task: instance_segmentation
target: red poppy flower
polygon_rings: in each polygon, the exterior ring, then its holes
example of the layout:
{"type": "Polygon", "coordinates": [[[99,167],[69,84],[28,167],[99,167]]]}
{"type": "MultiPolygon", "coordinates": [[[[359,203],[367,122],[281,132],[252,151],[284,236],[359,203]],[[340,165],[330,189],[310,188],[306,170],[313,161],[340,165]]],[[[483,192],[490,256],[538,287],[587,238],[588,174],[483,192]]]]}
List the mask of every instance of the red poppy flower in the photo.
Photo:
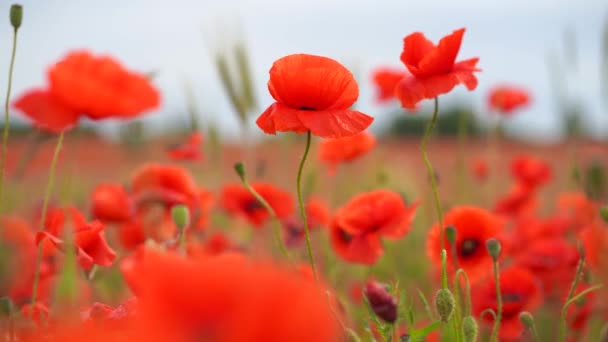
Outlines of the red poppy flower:
{"type": "MultiPolygon", "coordinates": [[[[499,278],[500,282],[500,288],[503,305],[502,314],[502,318],[499,330],[499,336],[500,340],[511,341],[520,341],[525,328],[519,319],[519,312],[526,311],[532,312],[540,306],[543,300],[542,289],[540,283],[533,273],[525,268],[515,267],[511,267],[500,272],[499,278]]],[[[481,282],[472,289],[473,311],[475,315],[479,315],[483,310],[490,309],[497,311],[497,306],[495,282],[493,277],[488,277],[486,281],[481,282]]],[[[490,315],[485,315],[483,322],[490,326],[494,322],[490,315]]]]}
{"type": "Polygon", "coordinates": [[[404,236],[410,229],[419,202],[407,206],[400,194],[386,190],[377,190],[357,195],[337,211],[330,225],[331,229],[331,240],[334,251],[343,259],[350,262],[372,265],[383,255],[383,249],[380,238],[384,237],[391,240],[397,240],[404,236]]]}
{"type": "Polygon", "coordinates": [[[142,330],[174,341],[204,340],[217,341],[336,341],[341,339],[341,330],[333,314],[324,291],[320,291],[313,279],[296,272],[265,262],[250,261],[241,256],[226,254],[213,258],[189,260],[179,256],[149,250],[147,256],[141,262],[136,280],[140,288],[138,312],[142,330]]]}
{"type": "Polygon", "coordinates": [[[13,106],[30,119],[36,128],[54,133],[59,133],[64,130],[69,129],[76,125],[79,121],[80,115],[76,110],[64,104],[52,93],[48,90],[38,89],[33,89],[26,92],[13,103],[13,106]]]}
{"type": "Polygon", "coordinates": [[[48,77],[50,84],[50,91],[64,104],[68,107],[95,120],[111,117],[130,118],[158,106],[160,98],[158,91],[152,86],[146,76],[128,70],[113,58],[108,56],[96,56],[86,51],[74,51],[50,68],[48,72],[48,77]]]}
{"type": "Polygon", "coordinates": [[[476,179],[480,181],[484,181],[487,179],[489,172],[489,168],[488,164],[485,159],[478,158],[473,161],[471,165],[471,171],[473,175],[476,179]]]}
{"type": "Polygon", "coordinates": [[[38,326],[43,322],[48,320],[49,316],[49,308],[45,304],[38,302],[33,303],[35,304],[25,304],[21,309],[21,315],[28,318],[32,319],[38,326]]]}
{"type": "MultiPolygon", "coordinates": [[[[310,198],[306,203],[305,207],[307,218],[308,228],[311,230],[319,229],[327,225],[330,219],[330,212],[325,202],[316,198],[310,198]]],[[[305,237],[305,233],[302,221],[298,218],[294,217],[290,217],[283,220],[283,226],[286,232],[285,237],[286,241],[286,245],[291,247],[299,245],[302,243],[305,237]]]]}
{"type": "Polygon", "coordinates": [[[138,206],[148,202],[159,202],[164,204],[169,207],[176,204],[181,204],[190,205],[197,197],[197,188],[194,180],[190,173],[183,168],[176,166],[150,163],[143,166],[136,170],[132,178],[131,185],[131,190],[138,202],[138,206]]]}
{"type": "Polygon", "coordinates": [[[136,248],[140,245],[144,243],[146,239],[146,234],[143,225],[143,221],[140,217],[127,221],[121,224],[118,228],[118,238],[123,248],[128,250],[132,250],[136,248]]]}
{"type": "Polygon", "coordinates": [[[497,111],[502,114],[508,115],[517,109],[525,106],[530,103],[530,95],[528,91],[520,87],[505,85],[492,88],[489,93],[488,100],[488,105],[490,109],[497,111]]]}
{"type": "Polygon", "coordinates": [[[512,176],[521,184],[533,189],[535,189],[551,180],[552,176],[551,167],[546,163],[532,156],[522,155],[513,159],[510,166],[512,176]]]}
{"type": "Polygon", "coordinates": [[[577,249],[562,237],[537,240],[530,240],[524,252],[515,259],[517,264],[530,270],[541,280],[543,286],[543,290],[546,294],[561,293],[566,288],[568,288],[571,281],[573,279],[579,256],[577,249]]]}
{"type": "Polygon", "coordinates": [[[608,227],[597,220],[582,230],[580,237],[582,241],[587,263],[591,269],[601,276],[605,276],[605,270],[608,269],[608,253],[605,252],[608,250],[608,227]]]}
{"type": "Polygon", "coordinates": [[[376,88],[376,100],[379,102],[386,102],[390,100],[395,99],[395,91],[398,84],[407,74],[401,69],[383,68],[378,68],[373,72],[372,77],[373,82],[376,88]]]}
{"type": "Polygon", "coordinates": [[[277,131],[303,133],[309,131],[314,135],[326,138],[339,138],[353,135],[367,128],[372,123],[373,118],[357,111],[349,110],[358,98],[359,93],[358,86],[351,72],[335,60],[325,57],[303,54],[296,54],[287,56],[275,61],[270,71],[270,79],[268,83],[268,88],[275,102],[262,113],[255,123],[266,133],[275,135],[277,131]]]}
{"type": "Polygon", "coordinates": [[[468,90],[474,90],[477,86],[478,81],[473,72],[481,71],[476,66],[479,58],[468,59],[460,62],[455,62],[465,30],[462,28],[441,39],[437,47],[422,34],[424,33],[416,32],[405,37],[403,51],[400,58],[411,74],[403,78],[399,83],[396,89],[396,94],[404,108],[414,109],[417,103],[424,99],[432,99],[453,89],[457,84],[464,84],[468,90]]]}
{"type": "Polygon", "coordinates": [[[537,208],[538,204],[537,198],[534,190],[522,184],[514,184],[507,194],[497,200],[494,211],[496,214],[514,217],[531,216],[537,208]]]}
{"type": "Polygon", "coordinates": [[[101,183],[93,190],[91,209],[93,217],[102,221],[109,222],[120,222],[128,220],[134,213],[133,204],[128,193],[122,185],[109,183],[101,183]]]}
{"type": "Polygon", "coordinates": [[[190,134],[184,143],[173,146],[170,147],[167,152],[170,159],[176,161],[187,160],[194,161],[201,160],[203,157],[201,150],[201,146],[203,142],[203,135],[199,132],[195,132],[190,134]]]}
{"type": "Polygon", "coordinates": [[[597,218],[597,214],[600,207],[598,203],[590,199],[582,192],[576,192],[572,193],[561,193],[557,198],[557,211],[562,215],[563,215],[568,222],[569,228],[579,231],[592,223],[597,218]]]}
{"type": "Polygon", "coordinates": [[[331,139],[324,139],[319,145],[319,159],[330,167],[330,169],[334,169],[339,163],[348,162],[358,158],[367,153],[375,146],[376,142],[375,137],[371,134],[367,132],[361,132],[352,136],[343,138],[331,139]]]}
{"type": "MultiPolygon", "coordinates": [[[[264,223],[271,217],[267,211],[259,202],[246,188],[239,184],[226,184],[222,190],[220,201],[222,207],[229,213],[233,215],[245,218],[251,224],[260,229],[264,223]]],[[[269,183],[259,182],[251,184],[252,188],[263,198],[267,201],[270,206],[275,212],[278,218],[282,219],[293,215],[295,207],[291,194],[269,183]]]]}
{"type": "MultiPolygon", "coordinates": [[[[484,209],[472,206],[462,206],[451,209],[444,217],[445,226],[453,226],[456,230],[456,238],[455,247],[458,266],[466,272],[472,283],[491,272],[492,268],[492,259],[486,248],[486,241],[491,238],[499,239],[504,242],[502,236],[503,222],[490,212],[484,209]]],[[[447,267],[449,272],[454,272],[453,262],[454,254],[446,238],[443,245],[440,241],[440,226],[436,223],[429,232],[426,248],[427,254],[437,269],[441,268],[441,260],[440,255],[441,249],[445,248],[447,252],[447,267]]]]}
{"type": "Polygon", "coordinates": [[[513,254],[526,253],[531,242],[543,240],[551,240],[563,238],[569,230],[568,222],[563,215],[558,214],[547,218],[541,219],[535,216],[529,216],[517,217],[515,223],[510,239],[512,248],[510,250],[513,254]]]}
{"type": "Polygon", "coordinates": [[[104,226],[101,222],[97,221],[86,223],[83,215],[74,208],[68,208],[65,210],[55,209],[50,213],[51,219],[47,218],[44,231],[36,233],[36,243],[41,243],[47,239],[55,248],[63,248],[64,244],[62,238],[65,225],[71,226],[74,234],[74,242],[77,248],[77,256],[80,266],[87,270],[95,264],[102,266],[108,266],[112,264],[116,256],[115,252],[112,250],[105,239],[104,232],[104,226]],[[66,219],[71,220],[66,223],[66,219]]]}

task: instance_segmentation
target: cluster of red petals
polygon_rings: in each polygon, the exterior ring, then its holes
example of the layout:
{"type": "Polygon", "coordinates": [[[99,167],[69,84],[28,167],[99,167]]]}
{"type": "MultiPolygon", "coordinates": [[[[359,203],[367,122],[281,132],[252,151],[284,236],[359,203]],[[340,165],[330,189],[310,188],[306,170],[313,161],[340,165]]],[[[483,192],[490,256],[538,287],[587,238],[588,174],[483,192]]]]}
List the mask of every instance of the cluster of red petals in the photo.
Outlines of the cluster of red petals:
{"type": "Polygon", "coordinates": [[[373,118],[360,112],[348,109],[357,101],[359,93],[358,86],[351,72],[338,62],[326,57],[304,54],[292,54],[275,61],[270,71],[270,79],[268,83],[268,88],[275,102],[262,113],[255,123],[266,133],[287,132],[304,133],[309,131],[313,134],[325,138],[335,138],[351,136],[366,129],[372,122],[373,118]]]}
{"type": "Polygon", "coordinates": [[[476,179],[480,181],[485,181],[487,178],[489,174],[489,166],[486,160],[481,158],[476,158],[471,164],[471,172],[472,174],[475,178],[476,179]]]}
{"type": "Polygon", "coordinates": [[[96,56],[86,51],[74,51],[52,66],[48,71],[49,88],[45,89],[34,89],[24,94],[13,105],[32,120],[37,127],[57,133],[76,125],[81,117],[87,117],[94,120],[113,118],[126,119],[135,117],[146,111],[157,107],[160,100],[159,93],[145,76],[128,70],[113,58],[106,56],[96,56]]]}
{"type": "MultiPolygon", "coordinates": [[[[318,198],[312,197],[306,202],[305,207],[307,218],[307,222],[309,230],[313,230],[325,227],[329,222],[331,218],[331,212],[326,202],[318,198]]],[[[304,226],[301,220],[295,217],[289,217],[283,220],[283,226],[286,232],[286,244],[289,246],[295,246],[301,244],[305,236],[304,226]]]]}
{"type": "Polygon", "coordinates": [[[458,62],[456,60],[465,30],[465,28],[457,30],[441,39],[437,46],[426,38],[424,34],[420,32],[413,33],[405,37],[401,60],[411,74],[403,78],[396,87],[396,95],[405,109],[415,109],[417,103],[425,99],[432,99],[442,94],[447,93],[459,84],[463,84],[469,90],[474,90],[479,82],[473,73],[481,70],[476,67],[479,58],[473,58],[458,62]]]}
{"type": "Polygon", "coordinates": [[[505,85],[500,85],[491,89],[488,96],[488,105],[490,109],[505,115],[512,114],[514,111],[527,105],[531,102],[531,97],[528,91],[520,87],[505,85]]]}
{"type": "Polygon", "coordinates": [[[330,169],[334,169],[338,164],[352,161],[364,155],[373,149],[376,144],[376,140],[374,136],[367,132],[361,132],[352,136],[343,138],[331,139],[324,139],[319,145],[319,159],[330,167],[330,169]]]}
{"type": "Polygon", "coordinates": [[[523,185],[532,189],[536,189],[550,181],[552,177],[552,171],[550,165],[532,156],[526,155],[522,155],[513,159],[510,166],[512,176],[518,183],[523,185]]]}
{"type": "Polygon", "coordinates": [[[456,228],[455,255],[447,239],[441,244],[440,237],[440,225],[436,224],[430,229],[427,241],[427,255],[438,270],[441,266],[441,250],[445,248],[447,252],[447,267],[450,272],[454,272],[454,258],[456,258],[459,267],[463,269],[472,283],[483,277],[492,269],[492,258],[486,250],[486,241],[491,238],[503,241],[503,230],[504,222],[492,213],[482,208],[471,206],[460,206],[453,208],[445,214],[444,219],[445,227],[450,226],[456,228]]]}
{"type": "MultiPolygon", "coordinates": [[[[542,303],[543,297],[542,286],[532,272],[524,268],[514,266],[501,271],[499,275],[500,289],[503,304],[502,313],[502,318],[499,330],[499,337],[501,341],[520,341],[525,330],[524,326],[519,319],[519,314],[523,311],[534,312],[542,303]]],[[[486,281],[479,282],[472,290],[473,310],[474,314],[478,316],[486,309],[491,309],[497,312],[497,299],[495,282],[493,277],[488,277],[486,281]]],[[[486,315],[483,322],[490,326],[493,322],[491,315],[486,315]]]]}
{"type": "MultiPolygon", "coordinates": [[[[271,218],[270,214],[254,196],[241,184],[234,183],[225,185],[222,190],[220,196],[220,204],[229,214],[246,219],[251,224],[256,227],[261,228],[266,221],[271,218]]],[[[279,219],[283,219],[293,216],[295,209],[294,199],[290,193],[279,188],[272,184],[263,182],[256,182],[251,184],[252,188],[270,205],[279,219]]]]}
{"type": "Polygon", "coordinates": [[[199,132],[194,132],[189,135],[184,143],[169,147],[167,153],[170,159],[176,161],[198,161],[203,159],[203,155],[201,150],[201,146],[203,142],[203,135],[199,132]]]}
{"type": "Polygon", "coordinates": [[[400,194],[392,191],[384,190],[378,190],[358,194],[342,207],[337,210],[330,225],[331,242],[334,250],[340,257],[349,262],[372,265],[382,256],[383,252],[381,237],[396,241],[409,232],[419,202],[407,205],[400,194]]]}
{"type": "Polygon", "coordinates": [[[376,89],[376,100],[381,103],[389,101],[395,99],[395,92],[396,88],[399,83],[407,74],[403,69],[385,68],[379,68],[372,72],[372,80],[374,85],[376,89]]]}

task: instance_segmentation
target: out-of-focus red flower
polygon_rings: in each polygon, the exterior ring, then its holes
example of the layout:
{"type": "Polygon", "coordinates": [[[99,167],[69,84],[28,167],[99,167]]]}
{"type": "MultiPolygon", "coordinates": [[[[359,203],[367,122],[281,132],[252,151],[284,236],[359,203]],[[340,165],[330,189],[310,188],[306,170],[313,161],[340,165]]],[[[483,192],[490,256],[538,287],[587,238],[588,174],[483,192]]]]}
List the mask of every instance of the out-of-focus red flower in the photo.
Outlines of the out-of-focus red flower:
{"type": "Polygon", "coordinates": [[[82,321],[84,325],[96,325],[110,330],[123,331],[130,328],[135,318],[136,312],[137,302],[136,298],[132,298],[115,307],[115,308],[109,305],[97,302],[83,309],[80,314],[82,321]]]}
{"type": "Polygon", "coordinates": [[[330,225],[331,231],[331,242],[334,250],[340,257],[349,262],[373,265],[383,254],[383,249],[381,243],[381,236],[394,241],[403,237],[410,229],[419,202],[407,206],[400,194],[386,190],[377,190],[357,195],[337,211],[330,225]]]}
{"type": "Polygon", "coordinates": [[[567,219],[569,228],[579,231],[592,223],[597,218],[599,207],[600,207],[598,203],[590,199],[582,192],[575,192],[571,193],[560,193],[557,199],[557,211],[567,219]]]}
{"type": "Polygon", "coordinates": [[[497,200],[494,210],[495,213],[515,218],[525,216],[532,216],[537,207],[538,203],[535,191],[524,185],[516,183],[511,188],[507,194],[497,200]]]}
{"type": "Polygon", "coordinates": [[[23,317],[26,317],[31,319],[39,325],[43,322],[48,320],[49,316],[49,308],[44,304],[40,302],[36,302],[33,304],[25,304],[21,309],[21,313],[23,317]]]}
{"type": "MultiPolygon", "coordinates": [[[[306,202],[305,207],[307,218],[308,228],[312,230],[324,227],[328,224],[331,217],[329,209],[324,201],[313,197],[306,202]]],[[[300,218],[293,216],[294,217],[289,217],[283,220],[283,224],[286,234],[285,238],[286,245],[290,247],[300,245],[303,241],[305,237],[305,233],[303,224],[300,218]]]]}
{"type": "Polygon", "coordinates": [[[69,129],[77,124],[80,117],[80,113],[64,104],[52,93],[48,90],[40,89],[33,89],[26,92],[13,103],[13,106],[30,119],[37,128],[54,133],[59,133],[64,130],[69,129]]]}
{"type": "MultiPolygon", "coordinates": [[[[248,190],[244,186],[235,183],[225,185],[222,190],[220,197],[220,204],[227,212],[233,215],[244,218],[251,224],[259,228],[270,218],[270,214],[248,190]]],[[[266,200],[279,219],[286,218],[292,216],[295,210],[295,206],[291,194],[269,183],[259,182],[251,183],[252,188],[264,199],[266,200]]]]}
{"type": "Polygon", "coordinates": [[[472,283],[490,273],[492,269],[492,258],[486,250],[486,241],[492,237],[504,243],[503,235],[503,222],[493,214],[482,208],[471,206],[453,207],[444,217],[444,227],[453,226],[456,230],[456,239],[455,243],[456,257],[447,239],[442,244],[440,240],[440,226],[436,223],[429,232],[426,248],[428,256],[436,268],[440,270],[441,264],[440,251],[445,248],[447,252],[447,267],[449,272],[455,272],[453,259],[455,256],[459,267],[465,271],[472,283]]]}
{"type": "MultiPolygon", "coordinates": [[[[513,266],[501,271],[499,276],[501,296],[503,305],[502,314],[502,318],[499,330],[499,337],[501,341],[520,341],[525,328],[519,319],[519,313],[523,311],[533,312],[542,304],[543,298],[543,294],[541,284],[531,271],[524,268],[513,266]]],[[[490,276],[487,280],[474,285],[472,289],[473,313],[478,316],[486,309],[497,311],[496,287],[494,277],[490,276]]],[[[493,320],[489,315],[485,315],[482,321],[488,325],[493,325],[493,320]]]]}
{"type": "Polygon", "coordinates": [[[596,221],[584,228],[580,234],[580,238],[582,241],[586,259],[586,262],[592,270],[601,276],[605,276],[605,270],[608,269],[608,244],[608,226],[596,220],[596,221]]]}
{"type": "Polygon", "coordinates": [[[176,204],[190,205],[197,197],[197,188],[194,180],[190,173],[183,168],[178,166],[151,163],[142,166],[136,170],[132,178],[131,185],[131,190],[134,196],[137,200],[139,206],[146,202],[159,202],[169,207],[176,204]]]}
{"type": "Polygon", "coordinates": [[[401,69],[387,68],[379,68],[374,70],[372,74],[372,80],[375,86],[376,90],[376,102],[386,102],[395,99],[396,88],[399,83],[407,74],[401,69]]]}
{"type": "Polygon", "coordinates": [[[129,118],[134,117],[143,112],[157,107],[160,100],[159,93],[151,84],[146,76],[128,70],[112,57],[106,56],[96,56],[86,51],[73,51],[49,69],[48,74],[51,92],[65,105],[95,120],[111,117],[129,118]]]}
{"type": "Polygon", "coordinates": [[[201,150],[201,146],[203,142],[203,135],[199,132],[195,132],[190,134],[184,143],[169,147],[167,151],[168,155],[171,160],[178,161],[184,160],[197,161],[203,159],[203,155],[201,150]]]}
{"type": "Polygon", "coordinates": [[[488,107],[492,110],[504,115],[510,115],[517,109],[524,107],[530,103],[531,99],[530,93],[526,90],[520,87],[505,85],[500,85],[491,89],[488,96],[488,107]]]}
{"type": "Polygon", "coordinates": [[[350,136],[362,131],[372,123],[373,118],[360,112],[349,109],[357,99],[359,94],[358,86],[351,72],[335,60],[325,57],[303,54],[292,54],[275,61],[270,71],[270,79],[268,83],[268,88],[275,102],[262,113],[255,123],[267,134],[276,134],[276,132],[287,132],[304,133],[308,131],[315,135],[326,138],[336,138],[350,136]]]}
{"type": "Polygon", "coordinates": [[[477,86],[478,81],[473,72],[482,71],[476,67],[479,58],[472,58],[459,62],[455,62],[465,30],[462,28],[441,39],[438,45],[435,45],[425,37],[424,33],[418,32],[412,33],[404,38],[404,47],[401,56],[401,60],[407,68],[411,74],[403,78],[399,83],[396,89],[396,94],[404,108],[414,109],[417,103],[424,99],[433,99],[452,90],[457,84],[464,84],[468,90],[474,90],[477,86]]]}
{"type": "Polygon", "coordinates": [[[91,211],[94,218],[106,222],[122,222],[131,218],[134,213],[134,207],[129,195],[123,186],[119,184],[105,183],[97,185],[93,192],[92,197],[91,211]]]}
{"type": "Polygon", "coordinates": [[[183,341],[198,340],[227,341],[336,341],[341,339],[341,330],[333,314],[324,291],[320,291],[314,280],[299,273],[262,261],[251,261],[242,256],[227,254],[213,258],[189,260],[179,256],[155,251],[149,251],[141,262],[136,280],[139,288],[138,309],[140,328],[166,340],[183,341]]]}
{"type": "Polygon", "coordinates": [[[475,178],[476,179],[480,181],[484,181],[487,179],[489,172],[489,167],[487,162],[485,159],[477,158],[471,163],[471,172],[472,174],[475,178]]]}
{"type": "Polygon", "coordinates": [[[533,189],[535,189],[551,180],[552,176],[551,167],[546,163],[532,156],[526,155],[522,155],[513,159],[510,166],[512,176],[515,178],[518,183],[533,189]]]}
{"type": "MultiPolygon", "coordinates": [[[[588,321],[594,311],[594,304],[597,303],[597,294],[594,292],[589,292],[584,297],[570,305],[567,312],[567,320],[569,328],[575,332],[579,333],[583,332],[588,321]]],[[[579,284],[574,293],[575,295],[589,288],[590,286],[586,284],[579,284]]],[[[569,288],[566,288],[561,299],[561,303],[565,303],[568,294],[569,288]]]]}
{"type": "Polygon", "coordinates": [[[131,220],[121,223],[118,229],[118,237],[121,244],[125,249],[132,250],[136,248],[140,245],[144,243],[146,239],[146,235],[143,226],[143,221],[139,218],[131,220]]]}
{"type": "Polygon", "coordinates": [[[534,241],[558,239],[564,237],[569,230],[568,222],[563,216],[558,214],[550,217],[541,219],[535,216],[525,216],[517,218],[514,222],[514,228],[510,235],[511,247],[510,252],[513,254],[525,253],[528,249],[530,243],[534,241]]]}
{"type": "Polygon", "coordinates": [[[564,288],[568,288],[574,276],[577,263],[580,255],[575,247],[563,238],[552,238],[537,240],[530,240],[524,252],[517,256],[515,260],[517,264],[530,270],[541,280],[543,287],[543,291],[547,295],[563,292],[564,288]]]}
{"type": "Polygon", "coordinates": [[[334,139],[326,139],[321,142],[319,146],[319,159],[330,167],[330,169],[334,169],[338,164],[352,161],[366,154],[377,144],[374,136],[367,132],[361,132],[349,137],[334,139]]]}
{"type": "Polygon", "coordinates": [[[36,243],[38,244],[48,240],[55,247],[59,249],[64,247],[63,235],[66,225],[73,230],[73,237],[75,245],[77,249],[77,256],[80,266],[87,270],[91,268],[94,264],[102,266],[110,266],[113,262],[116,256],[115,252],[109,246],[105,238],[104,231],[104,225],[98,221],[94,221],[90,223],[86,222],[83,215],[74,208],[58,209],[51,210],[45,221],[45,230],[36,234],[36,243]]]}

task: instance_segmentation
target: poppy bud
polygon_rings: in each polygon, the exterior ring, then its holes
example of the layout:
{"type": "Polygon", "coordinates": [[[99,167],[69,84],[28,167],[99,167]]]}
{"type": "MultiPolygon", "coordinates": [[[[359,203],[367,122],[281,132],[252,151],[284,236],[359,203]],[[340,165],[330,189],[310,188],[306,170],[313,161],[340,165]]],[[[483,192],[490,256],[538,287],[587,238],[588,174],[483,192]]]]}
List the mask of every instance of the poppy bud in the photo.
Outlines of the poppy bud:
{"type": "Polygon", "coordinates": [[[183,205],[176,205],[172,207],[171,212],[173,221],[180,231],[183,231],[190,223],[190,213],[188,207],[187,207],[183,205]]]}
{"type": "Polygon", "coordinates": [[[519,319],[522,323],[528,330],[532,330],[534,327],[534,319],[530,312],[524,311],[519,314],[519,319]]]}
{"type": "Polygon", "coordinates": [[[608,223],[608,205],[603,207],[600,210],[600,215],[604,221],[604,222],[608,223]]]}
{"type": "Polygon", "coordinates": [[[410,342],[411,340],[411,338],[409,334],[403,334],[399,337],[399,341],[402,342],[410,342]]]}
{"type": "Polygon", "coordinates": [[[364,292],[371,308],[378,317],[389,323],[394,323],[397,318],[397,300],[389,293],[384,285],[374,281],[367,282],[364,292]]]}
{"type": "Polygon", "coordinates": [[[450,245],[454,245],[456,240],[456,227],[450,225],[445,228],[445,233],[450,245]]]}
{"type": "Polygon", "coordinates": [[[442,322],[447,323],[450,319],[453,313],[455,305],[455,300],[451,292],[447,288],[443,288],[438,291],[435,297],[435,307],[438,314],[442,322]]]}
{"type": "Polygon", "coordinates": [[[499,241],[493,238],[486,240],[486,245],[488,252],[496,262],[501,252],[501,245],[499,241]]]}
{"type": "Polygon", "coordinates": [[[0,298],[0,317],[6,317],[10,316],[14,308],[12,300],[9,297],[5,296],[0,298]]]}
{"type": "Polygon", "coordinates": [[[245,170],[244,166],[242,162],[236,162],[238,163],[234,164],[234,169],[237,174],[241,180],[242,181],[244,182],[246,178],[245,170]]]}
{"type": "Polygon", "coordinates": [[[10,21],[15,31],[18,30],[22,23],[23,12],[23,8],[21,5],[17,4],[13,4],[10,9],[10,21]]]}
{"type": "Polygon", "coordinates": [[[467,342],[474,342],[477,340],[478,332],[478,325],[474,317],[470,316],[466,316],[463,320],[462,325],[463,323],[463,329],[464,341],[467,342]]]}

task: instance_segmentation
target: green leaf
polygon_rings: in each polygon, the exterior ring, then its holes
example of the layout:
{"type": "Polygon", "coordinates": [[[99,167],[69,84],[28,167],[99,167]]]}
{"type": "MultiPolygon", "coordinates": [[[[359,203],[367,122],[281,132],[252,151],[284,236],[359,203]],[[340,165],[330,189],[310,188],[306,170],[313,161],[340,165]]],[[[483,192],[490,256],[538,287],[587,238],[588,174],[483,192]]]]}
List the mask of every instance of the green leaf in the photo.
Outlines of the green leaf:
{"type": "Polygon", "coordinates": [[[423,342],[428,335],[439,328],[441,326],[441,322],[440,321],[436,321],[436,322],[430,324],[426,326],[419,329],[413,330],[410,333],[410,338],[412,342],[423,342]]]}

